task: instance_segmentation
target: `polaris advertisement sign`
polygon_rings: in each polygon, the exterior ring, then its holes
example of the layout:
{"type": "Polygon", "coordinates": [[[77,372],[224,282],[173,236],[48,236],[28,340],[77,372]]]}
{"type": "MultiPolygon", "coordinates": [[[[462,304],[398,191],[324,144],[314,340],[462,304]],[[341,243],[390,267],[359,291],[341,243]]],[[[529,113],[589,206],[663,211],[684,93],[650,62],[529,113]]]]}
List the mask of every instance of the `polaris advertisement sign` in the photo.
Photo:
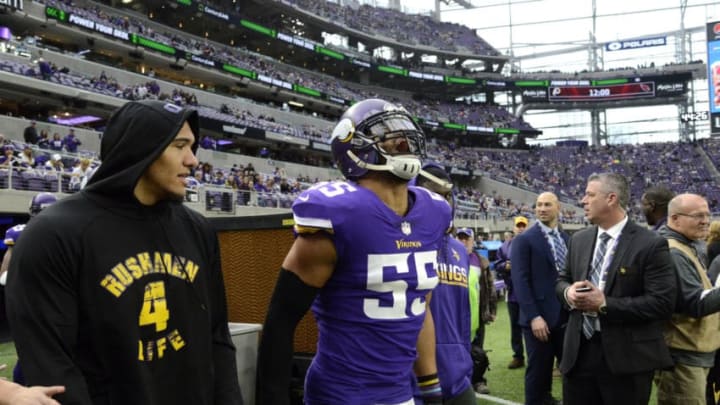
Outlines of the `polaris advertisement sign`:
{"type": "Polygon", "coordinates": [[[607,51],[618,51],[622,50],[635,49],[658,46],[663,46],[667,45],[667,37],[656,37],[652,38],[636,39],[631,40],[615,41],[606,43],[605,47],[607,51]]]}

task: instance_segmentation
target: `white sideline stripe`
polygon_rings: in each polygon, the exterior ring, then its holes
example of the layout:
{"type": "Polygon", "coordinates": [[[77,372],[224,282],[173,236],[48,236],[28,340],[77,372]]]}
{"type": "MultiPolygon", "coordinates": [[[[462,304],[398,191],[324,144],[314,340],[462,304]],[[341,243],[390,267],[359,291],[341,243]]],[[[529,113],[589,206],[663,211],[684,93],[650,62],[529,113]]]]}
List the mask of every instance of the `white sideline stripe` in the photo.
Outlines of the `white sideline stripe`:
{"type": "Polygon", "coordinates": [[[476,398],[478,398],[490,401],[496,403],[506,405],[522,405],[522,403],[519,403],[507,400],[497,397],[489,395],[483,394],[477,394],[476,392],[476,398]]]}

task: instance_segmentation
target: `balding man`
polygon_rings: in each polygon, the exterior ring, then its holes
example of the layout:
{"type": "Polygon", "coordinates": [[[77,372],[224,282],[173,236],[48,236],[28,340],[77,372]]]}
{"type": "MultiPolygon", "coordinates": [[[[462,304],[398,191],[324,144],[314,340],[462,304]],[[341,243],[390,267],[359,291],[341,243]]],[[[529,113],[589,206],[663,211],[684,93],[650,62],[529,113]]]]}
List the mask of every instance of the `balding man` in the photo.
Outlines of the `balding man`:
{"type": "Polygon", "coordinates": [[[574,234],[569,244],[566,268],[559,275],[555,293],[572,308],[567,326],[560,369],[563,374],[563,401],[564,405],[627,404],[648,404],[654,370],[672,366],[672,359],[663,338],[663,328],[673,311],[676,293],[676,281],[666,240],[654,232],[629,220],[626,211],[629,198],[629,185],[624,176],[615,172],[590,175],[582,202],[587,220],[594,225],[574,234]]]}
{"type": "Polygon", "coordinates": [[[523,330],[528,356],[525,378],[525,404],[531,405],[538,404],[542,405],[559,403],[551,395],[553,366],[555,357],[560,358],[563,344],[564,328],[567,318],[567,313],[554,293],[555,281],[558,276],[558,271],[565,266],[568,236],[558,228],[558,219],[560,207],[556,194],[547,192],[539,195],[535,205],[536,224],[514,238],[510,254],[512,266],[511,276],[515,293],[520,309],[519,323],[523,330]]]}
{"type": "Polygon", "coordinates": [[[709,370],[714,364],[715,352],[720,346],[720,289],[714,288],[707,276],[703,260],[704,240],[708,233],[710,218],[708,202],[701,196],[693,194],[682,194],[673,198],[668,205],[668,223],[658,231],[668,242],[678,281],[678,297],[674,314],[665,331],[665,340],[669,347],[675,366],[672,370],[664,370],[656,372],[656,381],[658,385],[658,404],[705,404],[706,381],[709,370]]]}

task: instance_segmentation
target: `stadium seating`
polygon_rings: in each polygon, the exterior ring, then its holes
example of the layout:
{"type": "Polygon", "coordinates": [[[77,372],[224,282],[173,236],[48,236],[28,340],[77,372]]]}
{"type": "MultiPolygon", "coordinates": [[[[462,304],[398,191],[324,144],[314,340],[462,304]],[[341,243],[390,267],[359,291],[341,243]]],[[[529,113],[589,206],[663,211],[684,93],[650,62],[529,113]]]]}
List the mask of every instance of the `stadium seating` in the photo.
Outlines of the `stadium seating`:
{"type": "MultiPolygon", "coordinates": [[[[91,20],[114,25],[119,28],[150,36],[154,40],[202,56],[211,56],[225,62],[259,72],[272,78],[315,89],[337,97],[352,100],[359,100],[378,96],[373,92],[364,90],[358,85],[340,81],[336,78],[286,64],[268,57],[235,48],[231,48],[189,35],[181,37],[172,33],[148,29],[141,20],[110,15],[96,8],[77,6],[51,0],[46,3],[60,8],[68,12],[78,13],[91,20]]],[[[513,116],[506,110],[496,106],[475,104],[471,105],[444,102],[429,104],[415,103],[409,95],[404,98],[388,97],[393,101],[406,106],[409,110],[414,112],[422,110],[423,119],[438,120],[444,118],[456,123],[484,127],[506,127],[524,130],[533,130],[528,124],[513,116]]],[[[87,80],[79,81],[89,90],[92,83],[87,80]]],[[[454,24],[448,24],[454,27],[461,27],[454,24]]],[[[412,20],[415,16],[407,16],[412,20]]],[[[108,91],[115,90],[111,87],[108,91]]]]}
{"type": "Polygon", "coordinates": [[[289,3],[318,16],[337,25],[348,27],[377,36],[389,38],[398,42],[413,45],[421,45],[442,50],[451,50],[474,55],[497,56],[501,54],[468,27],[457,24],[438,21],[426,15],[410,15],[391,9],[366,5],[345,6],[332,2],[317,0],[290,0],[289,3]]]}
{"type": "MultiPolygon", "coordinates": [[[[512,185],[536,192],[554,191],[565,201],[576,204],[582,195],[586,177],[593,172],[609,170],[624,173],[632,182],[632,201],[636,201],[644,188],[657,183],[664,183],[678,191],[692,191],[707,195],[714,210],[718,210],[718,189],[715,185],[716,169],[706,166],[705,156],[717,162],[718,146],[710,143],[706,144],[707,152],[691,144],[654,144],[638,146],[627,145],[602,147],[553,147],[522,151],[496,151],[456,146],[451,143],[429,143],[429,158],[450,166],[467,168],[512,185]],[[664,166],[656,165],[659,158],[664,166]]],[[[271,109],[267,109],[267,114],[254,114],[229,98],[214,94],[202,96],[203,101],[214,97],[213,105],[197,105],[201,116],[232,124],[249,126],[299,138],[327,141],[332,122],[328,121],[325,129],[314,125],[277,122],[271,109]]],[[[155,79],[139,85],[122,86],[110,75],[100,77],[78,71],[69,72],[55,71],[47,79],[51,82],[108,96],[129,99],[165,97],[179,104],[197,104],[195,93],[179,86],[169,94],[161,92],[161,87],[167,90],[172,85],[155,79]]],[[[493,127],[511,124],[519,128],[530,128],[527,124],[511,116],[507,110],[495,107],[408,100],[398,100],[419,117],[432,120],[447,119],[493,127]]],[[[181,38],[152,31],[153,38],[185,49],[223,55],[234,63],[250,63],[253,69],[263,68],[268,73],[307,84],[305,72],[261,56],[254,59],[194,38],[181,38]]],[[[463,203],[462,215],[507,218],[520,214],[532,216],[531,201],[518,202],[468,189],[461,192],[459,198],[463,203]]],[[[47,177],[25,175],[12,177],[7,175],[0,178],[0,186],[14,188],[70,191],[67,175],[55,181],[47,177]]],[[[243,204],[279,207],[288,207],[293,196],[274,194],[271,190],[255,190],[237,192],[236,199],[243,204]]],[[[140,32],[149,33],[141,21],[110,16],[95,10],[51,2],[73,12],[140,32]]],[[[3,58],[0,54],[0,70],[27,77],[43,78],[32,63],[3,58]]],[[[326,76],[312,74],[309,80],[321,80],[311,85],[318,86],[324,81],[337,91],[344,87],[326,76]]],[[[568,211],[564,215],[568,221],[581,221],[576,212],[568,211]]],[[[228,169],[223,169],[225,184],[232,176],[228,169]]],[[[362,91],[350,90],[355,97],[367,96],[362,91]]],[[[263,181],[270,177],[267,173],[260,175],[263,181]]]]}

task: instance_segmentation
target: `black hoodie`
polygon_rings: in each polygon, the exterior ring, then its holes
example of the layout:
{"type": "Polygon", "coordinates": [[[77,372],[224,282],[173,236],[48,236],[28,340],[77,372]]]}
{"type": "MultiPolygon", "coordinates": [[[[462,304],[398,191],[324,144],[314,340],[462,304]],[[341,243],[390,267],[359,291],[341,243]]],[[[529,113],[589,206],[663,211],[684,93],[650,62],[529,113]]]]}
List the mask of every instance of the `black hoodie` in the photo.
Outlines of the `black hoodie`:
{"type": "Polygon", "coordinates": [[[174,139],[184,123],[188,122],[197,140],[199,133],[197,112],[157,101],[128,102],[110,118],[101,146],[102,163],[84,190],[53,205],[34,218],[15,248],[8,279],[7,298],[8,314],[17,350],[28,385],[66,385],[66,393],[55,397],[64,405],[236,405],[242,403],[236,372],[235,353],[228,330],[226,305],[217,237],[205,219],[178,201],[162,201],[152,206],[142,205],[132,193],[140,177],[174,139]]]}

